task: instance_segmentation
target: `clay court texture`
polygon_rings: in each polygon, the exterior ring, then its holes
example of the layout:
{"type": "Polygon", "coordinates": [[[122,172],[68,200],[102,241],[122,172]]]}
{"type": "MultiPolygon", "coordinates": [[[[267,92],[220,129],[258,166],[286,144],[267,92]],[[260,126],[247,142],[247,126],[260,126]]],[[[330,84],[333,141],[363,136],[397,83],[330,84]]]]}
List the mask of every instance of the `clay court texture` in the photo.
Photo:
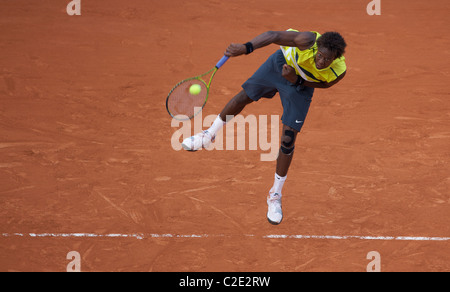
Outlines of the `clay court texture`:
{"type": "MultiPolygon", "coordinates": [[[[65,10],[70,1],[2,0],[0,16],[0,271],[65,271],[70,261],[66,257],[71,250],[81,254],[81,271],[231,271],[235,272],[366,271],[368,253],[375,250],[381,257],[381,271],[450,271],[450,84],[450,38],[448,34],[450,2],[446,0],[418,1],[403,0],[381,1],[381,15],[368,16],[366,8],[370,0],[291,0],[127,1],[111,0],[81,1],[81,15],[69,16],[65,10]],[[276,227],[268,223],[266,197],[273,181],[276,161],[260,161],[263,150],[204,150],[193,153],[173,150],[170,139],[176,130],[165,108],[165,97],[178,81],[208,71],[220,59],[229,43],[244,43],[263,32],[289,28],[307,31],[339,31],[346,40],[347,75],[338,85],[326,90],[316,89],[307,119],[297,140],[295,154],[283,192],[283,222],[276,227]]],[[[272,44],[249,55],[230,59],[215,75],[203,116],[216,115],[240,89],[241,84],[279,47],[272,44]]],[[[282,115],[282,107],[278,95],[272,100],[262,100],[245,108],[241,115],[282,115]]]]}

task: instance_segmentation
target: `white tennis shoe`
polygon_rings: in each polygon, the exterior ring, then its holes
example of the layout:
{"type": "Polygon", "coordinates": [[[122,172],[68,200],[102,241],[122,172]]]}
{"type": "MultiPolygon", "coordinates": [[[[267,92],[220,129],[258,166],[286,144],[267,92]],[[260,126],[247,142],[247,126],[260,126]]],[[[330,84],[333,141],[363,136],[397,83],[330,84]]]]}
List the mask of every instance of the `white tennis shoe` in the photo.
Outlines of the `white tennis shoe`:
{"type": "Polygon", "coordinates": [[[208,148],[211,143],[215,141],[215,136],[213,136],[206,130],[207,131],[202,131],[202,132],[190,137],[185,139],[182,143],[182,146],[185,150],[190,151],[195,151],[199,150],[203,148],[208,148]]]}
{"type": "Polygon", "coordinates": [[[278,193],[274,193],[270,192],[268,197],[267,198],[268,209],[267,216],[269,223],[276,225],[280,224],[283,218],[281,199],[282,195],[278,193]]]}

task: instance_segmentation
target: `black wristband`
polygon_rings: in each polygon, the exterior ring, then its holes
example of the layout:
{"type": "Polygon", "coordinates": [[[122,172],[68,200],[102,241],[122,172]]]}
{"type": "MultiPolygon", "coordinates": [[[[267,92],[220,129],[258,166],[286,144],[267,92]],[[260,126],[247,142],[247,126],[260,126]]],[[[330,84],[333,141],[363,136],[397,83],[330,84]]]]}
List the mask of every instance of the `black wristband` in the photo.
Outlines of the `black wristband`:
{"type": "Polygon", "coordinates": [[[296,81],[295,85],[298,85],[296,86],[301,85],[304,83],[304,79],[300,76],[298,75],[297,81],[296,81]]]}
{"type": "Polygon", "coordinates": [[[253,52],[254,50],[253,44],[250,42],[248,42],[245,44],[246,48],[246,55],[247,55],[253,52]]]}

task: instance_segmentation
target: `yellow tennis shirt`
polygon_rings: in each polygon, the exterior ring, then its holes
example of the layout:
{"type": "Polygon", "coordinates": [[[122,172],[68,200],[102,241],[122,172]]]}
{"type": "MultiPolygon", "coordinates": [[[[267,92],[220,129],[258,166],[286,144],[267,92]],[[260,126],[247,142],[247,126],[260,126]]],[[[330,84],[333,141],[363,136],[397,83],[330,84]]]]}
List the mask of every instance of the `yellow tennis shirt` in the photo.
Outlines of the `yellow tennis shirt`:
{"type": "MultiPolygon", "coordinates": [[[[346,71],[345,57],[343,56],[334,60],[330,66],[320,70],[316,68],[315,61],[315,57],[318,51],[317,40],[321,35],[317,32],[313,32],[316,36],[316,41],[313,46],[306,50],[301,50],[297,47],[280,46],[288,65],[292,66],[295,70],[297,74],[307,81],[314,82],[331,82],[335,80],[346,71]]],[[[298,30],[290,29],[287,31],[296,31],[298,30]]]]}

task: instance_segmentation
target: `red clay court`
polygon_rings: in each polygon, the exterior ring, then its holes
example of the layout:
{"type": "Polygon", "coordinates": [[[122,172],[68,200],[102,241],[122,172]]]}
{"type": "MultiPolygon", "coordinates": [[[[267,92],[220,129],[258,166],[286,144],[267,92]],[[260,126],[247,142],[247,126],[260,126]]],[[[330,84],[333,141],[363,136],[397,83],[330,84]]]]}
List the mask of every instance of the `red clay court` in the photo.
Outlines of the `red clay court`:
{"type": "MultiPolygon", "coordinates": [[[[81,16],[70,16],[65,12],[69,0],[47,1],[16,0],[1,2],[0,40],[0,271],[65,271],[69,261],[65,256],[72,250],[80,253],[82,271],[228,271],[239,272],[366,271],[369,251],[377,251],[381,256],[381,271],[450,271],[450,38],[448,34],[450,2],[445,0],[422,1],[382,0],[381,16],[369,16],[365,10],[369,0],[194,1],[102,0],[81,2],[81,16]],[[263,31],[289,29],[341,32],[346,40],[347,75],[341,83],[328,90],[316,90],[306,123],[298,137],[295,156],[283,191],[283,223],[274,227],[266,221],[266,196],[273,179],[276,162],[260,162],[261,151],[173,151],[170,139],[175,130],[165,109],[165,99],[170,89],[180,80],[206,72],[219,60],[227,46],[233,42],[246,42],[263,31]]],[[[272,44],[250,55],[231,59],[216,74],[203,116],[217,114],[243,83],[278,47],[272,44]]],[[[248,105],[242,115],[282,115],[279,97],[248,105]]]]}

